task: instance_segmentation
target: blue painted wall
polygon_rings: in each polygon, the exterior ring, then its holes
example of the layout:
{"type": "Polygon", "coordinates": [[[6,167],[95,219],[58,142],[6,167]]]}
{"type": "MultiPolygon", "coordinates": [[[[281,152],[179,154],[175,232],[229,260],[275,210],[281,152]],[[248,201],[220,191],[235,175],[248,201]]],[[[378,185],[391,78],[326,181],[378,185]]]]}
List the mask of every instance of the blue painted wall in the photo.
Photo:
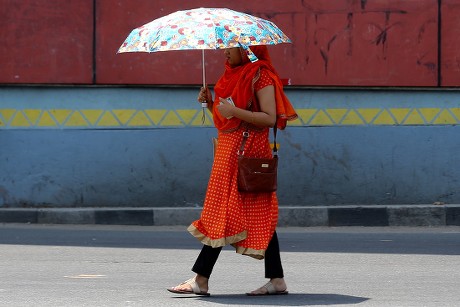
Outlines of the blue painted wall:
{"type": "MultiPolygon", "coordinates": [[[[195,101],[197,88],[166,88],[0,87],[0,207],[42,206],[89,207],[97,206],[158,207],[201,206],[212,161],[212,147],[210,139],[217,134],[209,121],[209,113],[204,126],[200,123],[201,111],[195,101]],[[117,120],[111,125],[104,112],[117,120]],[[140,114],[149,120],[142,122],[140,114]],[[48,116],[54,121],[50,124],[48,116]]],[[[459,203],[460,153],[460,92],[453,90],[354,90],[290,88],[286,91],[301,118],[279,134],[280,152],[279,196],[281,205],[395,204],[424,204],[436,202],[459,203]]]]}

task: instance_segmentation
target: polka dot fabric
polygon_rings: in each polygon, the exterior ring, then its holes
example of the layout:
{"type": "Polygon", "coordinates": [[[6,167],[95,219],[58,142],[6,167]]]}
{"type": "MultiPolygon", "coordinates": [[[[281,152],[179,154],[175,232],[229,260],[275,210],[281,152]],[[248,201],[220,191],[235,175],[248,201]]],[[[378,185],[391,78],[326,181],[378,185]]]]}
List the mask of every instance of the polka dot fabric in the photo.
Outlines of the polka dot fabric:
{"type": "Polygon", "coordinates": [[[260,70],[260,74],[259,79],[255,82],[254,87],[254,89],[256,92],[261,89],[265,87],[270,85],[274,85],[274,81],[273,80],[269,75],[265,69],[260,70]]]}
{"type": "MultiPolygon", "coordinates": [[[[238,253],[251,256],[258,259],[262,259],[276,227],[278,218],[278,201],[275,193],[239,193],[237,185],[237,152],[241,145],[244,128],[229,133],[218,132],[218,142],[207,190],[202,213],[200,219],[192,223],[188,230],[206,245],[217,247],[232,244],[238,253]]],[[[250,134],[245,146],[245,155],[251,157],[271,157],[272,153],[268,138],[269,128],[256,131],[250,129],[250,134]]]]}

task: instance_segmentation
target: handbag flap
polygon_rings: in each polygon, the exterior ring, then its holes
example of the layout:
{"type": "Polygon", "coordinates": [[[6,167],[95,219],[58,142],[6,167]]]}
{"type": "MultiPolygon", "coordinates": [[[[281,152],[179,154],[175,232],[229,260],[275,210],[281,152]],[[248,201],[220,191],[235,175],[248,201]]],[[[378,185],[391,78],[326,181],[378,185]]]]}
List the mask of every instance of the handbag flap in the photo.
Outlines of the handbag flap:
{"type": "Polygon", "coordinates": [[[254,173],[271,173],[276,172],[278,160],[277,155],[272,158],[252,158],[250,157],[240,156],[238,157],[239,161],[239,167],[242,168],[249,170],[254,173]]]}

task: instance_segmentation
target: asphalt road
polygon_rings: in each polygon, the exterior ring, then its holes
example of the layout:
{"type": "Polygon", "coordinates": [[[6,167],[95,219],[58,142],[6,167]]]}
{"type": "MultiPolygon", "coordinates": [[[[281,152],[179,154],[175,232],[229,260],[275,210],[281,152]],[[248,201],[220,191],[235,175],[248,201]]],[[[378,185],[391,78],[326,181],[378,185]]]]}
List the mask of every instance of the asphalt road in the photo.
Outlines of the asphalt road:
{"type": "Polygon", "coordinates": [[[0,226],[0,306],[323,306],[327,305],[348,306],[460,306],[460,227],[424,228],[349,228],[290,228],[278,229],[286,278],[290,294],[286,296],[248,297],[243,293],[263,285],[263,262],[234,253],[232,248],[224,249],[210,281],[210,297],[182,296],[174,295],[164,290],[192,276],[190,269],[202,245],[181,227],[80,226],[18,225],[5,224],[0,226]]]}

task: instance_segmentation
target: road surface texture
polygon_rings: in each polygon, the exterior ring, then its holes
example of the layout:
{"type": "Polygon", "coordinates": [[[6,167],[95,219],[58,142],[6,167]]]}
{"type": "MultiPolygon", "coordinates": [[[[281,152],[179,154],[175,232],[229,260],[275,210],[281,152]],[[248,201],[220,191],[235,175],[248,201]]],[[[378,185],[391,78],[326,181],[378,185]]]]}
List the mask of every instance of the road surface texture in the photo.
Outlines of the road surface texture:
{"type": "Polygon", "coordinates": [[[263,274],[263,262],[237,254],[229,246],[222,251],[210,281],[210,297],[182,296],[167,292],[166,288],[192,277],[190,269],[202,245],[187,233],[185,227],[50,225],[0,224],[0,306],[238,306],[460,306],[460,227],[413,228],[379,227],[340,227],[282,228],[278,229],[289,296],[248,297],[244,293],[262,285],[265,281],[263,274]]]}

